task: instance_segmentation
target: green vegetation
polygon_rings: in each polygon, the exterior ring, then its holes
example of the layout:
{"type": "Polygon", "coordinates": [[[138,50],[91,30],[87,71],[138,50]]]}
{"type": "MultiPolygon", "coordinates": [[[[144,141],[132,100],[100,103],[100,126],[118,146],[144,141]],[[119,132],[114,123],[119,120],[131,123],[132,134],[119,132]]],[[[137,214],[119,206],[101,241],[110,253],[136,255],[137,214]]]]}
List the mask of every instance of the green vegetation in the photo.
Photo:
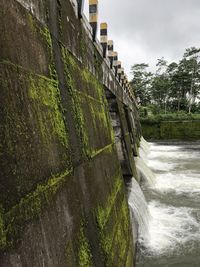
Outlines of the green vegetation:
{"type": "Polygon", "coordinates": [[[161,139],[171,140],[169,139],[182,140],[199,140],[200,138],[200,121],[198,120],[167,120],[144,119],[146,120],[142,120],[142,130],[144,138],[149,139],[155,139],[157,140],[161,139]]]}
{"type": "Polygon", "coordinates": [[[147,70],[148,64],[143,63],[132,66],[132,70],[133,78],[131,82],[135,90],[135,93],[138,98],[141,105],[149,108],[141,115],[157,114],[179,112],[181,111],[187,113],[200,113],[200,66],[199,57],[200,49],[193,47],[186,50],[182,59],[178,63],[174,62],[168,63],[164,58],[158,59],[157,68],[156,72],[152,73],[147,70]]]}
{"type": "Polygon", "coordinates": [[[165,114],[149,115],[148,117],[144,117],[142,114],[140,119],[141,123],[145,122],[146,123],[150,123],[148,124],[164,121],[194,121],[200,121],[200,114],[190,114],[179,112],[180,113],[176,112],[178,113],[169,113],[165,114]]]}

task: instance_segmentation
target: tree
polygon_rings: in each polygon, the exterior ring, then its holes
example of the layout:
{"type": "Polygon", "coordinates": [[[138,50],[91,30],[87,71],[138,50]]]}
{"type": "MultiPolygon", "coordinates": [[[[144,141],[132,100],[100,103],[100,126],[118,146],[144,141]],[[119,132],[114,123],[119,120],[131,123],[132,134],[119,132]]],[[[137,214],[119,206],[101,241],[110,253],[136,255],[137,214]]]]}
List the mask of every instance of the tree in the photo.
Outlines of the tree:
{"type": "Polygon", "coordinates": [[[157,60],[157,68],[154,74],[147,71],[148,64],[144,63],[132,65],[134,66],[131,69],[133,77],[132,82],[136,95],[140,97],[142,106],[146,106],[152,104],[157,106],[160,110],[164,110],[165,114],[168,111],[181,111],[190,112],[199,110],[200,92],[200,61],[199,63],[200,48],[191,47],[191,48],[186,49],[184,54],[182,58],[179,62],[172,62],[169,64],[163,57],[157,60]]]}
{"type": "Polygon", "coordinates": [[[152,73],[147,71],[148,65],[149,64],[142,63],[140,64],[136,64],[132,66],[131,71],[133,78],[131,82],[135,92],[135,95],[140,99],[140,103],[144,106],[150,104],[150,92],[149,90],[151,82],[152,74],[152,73]]]}
{"type": "Polygon", "coordinates": [[[200,92],[200,64],[198,61],[200,50],[194,47],[190,47],[192,48],[186,49],[184,56],[185,61],[188,63],[189,70],[188,72],[190,83],[190,84],[187,91],[188,107],[188,112],[191,113],[191,109],[193,104],[194,104],[196,99],[200,92]]]}

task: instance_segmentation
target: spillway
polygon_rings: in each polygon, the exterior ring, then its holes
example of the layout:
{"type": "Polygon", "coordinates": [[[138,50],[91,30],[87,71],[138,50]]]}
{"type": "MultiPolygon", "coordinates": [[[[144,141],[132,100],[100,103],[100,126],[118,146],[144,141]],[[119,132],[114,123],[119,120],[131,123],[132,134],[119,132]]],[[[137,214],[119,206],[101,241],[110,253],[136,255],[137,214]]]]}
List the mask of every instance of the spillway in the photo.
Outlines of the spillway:
{"type": "Polygon", "coordinates": [[[133,208],[132,200],[136,206],[140,206],[140,215],[135,216],[139,224],[139,239],[138,244],[137,267],[163,267],[168,266],[195,267],[200,266],[200,258],[199,254],[200,248],[200,152],[200,142],[194,142],[187,143],[181,142],[163,142],[161,143],[151,143],[149,148],[146,143],[146,154],[144,155],[145,151],[144,146],[140,155],[136,160],[137,169],[143,179],[141,181],[141,185],[143,196],[142,201],[138,195],[138,185],[135,185],[135,181],[130,185],[136,189],[130,189],[129,204],[133,208]],[[146,203],[144,213],[144,203],[146,203]]]}

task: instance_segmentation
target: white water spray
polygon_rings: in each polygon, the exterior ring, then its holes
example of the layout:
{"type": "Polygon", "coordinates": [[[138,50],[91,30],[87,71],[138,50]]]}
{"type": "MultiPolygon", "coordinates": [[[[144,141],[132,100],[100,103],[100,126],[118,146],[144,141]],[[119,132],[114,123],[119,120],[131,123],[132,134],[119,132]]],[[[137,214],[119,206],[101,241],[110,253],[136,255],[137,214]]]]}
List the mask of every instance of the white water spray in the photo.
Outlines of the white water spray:
{"type": "Polygon", "coordinates": [[[135,159],[136,167],[139,178],[147,182],[148,185],[152,187],[155,185],[156,179],[155,175],[147,165],[144,160],[140,157],[136,157],[135,159]]]}
{"type": "Polygon", "coordinates": [[[150,145],[146,142],[144,138],[142,136],[140,143],[139,152],[139,156],[137,157],[135,157],[135,161],[138,177],[147,183],[151,187],[155,185],[155,181],[156,179],[155,175],[147,165],[146,161],[147,162],[148,161],[147,156],[149,154],[150,150],[150,145]]]}
{"type": "MultiPolygon", "coordinates": [[[[167,145],[151,144],[150,154],[149,149],[145,142],[141,141],[139,157],[135,158],[137,170],[139,174],[150,186],[146,192],[150,199],[154,198],[146,204],[147,213],[145,213],[144,218],[137,219],[138,223],[143,225],[140,232],[143,237],[138,238],[144,253],[152,256],[159,255],[184,254],[188,245],[192,251],[200,239],[200,212],[198,203],[200,203],[200,179],[198,163],[200,154],[198,148],[193,149],[189,145],[189,149],[183,145],[167,145]],[[156,170],[156,176],[150,169],[156,170]]],[[[141,204],[137,203],[138,199],[136,192],[132,188],[129,200],[129,204],[136,202],[143,215],[144,200],[139,200],[141,204]],[[134,198],[132,195],[134,192],[134,198]]],[[[137,186],[133,182],[132,187],[136,187],[138,192],[137,186]]],[[[138,214],[140,211],[134,212],[138,214]]]]}
{"type": "Polygon", "coordinates": [[[139,232],[139,237],[141,237],[146,240],[148,237],[148,229],[149,217],[150,217],[147,203],[143,193],[139,185],[135,179],[136,178],[132,177],[130,188],[130,192],[128,202],[132,212],[133,216],[136,220],[138,224],[139,232]]]}

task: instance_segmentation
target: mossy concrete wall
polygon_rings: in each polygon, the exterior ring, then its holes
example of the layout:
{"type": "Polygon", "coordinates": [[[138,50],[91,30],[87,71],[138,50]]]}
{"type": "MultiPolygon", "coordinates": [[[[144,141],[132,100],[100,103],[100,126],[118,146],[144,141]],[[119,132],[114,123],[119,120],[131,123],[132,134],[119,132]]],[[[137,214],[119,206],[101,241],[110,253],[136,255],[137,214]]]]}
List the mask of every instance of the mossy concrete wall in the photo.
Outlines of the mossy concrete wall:
{"type": "Polygon", "coordinates": [[[137,145],[141,134],[135,106],[126,95],[101,55],[101,48],[92,42],[86,23],[77,18],[76,7],[68,0],[26,0],[1,0],[0,6],[0,166],[0,266],[4,267],[15,266],[20,267],[61,266],[123,266],[132,267],[134,259],[134,245],[122,170],[118,156],[115,137],[110,118],[108,104],[105,93],[105,88],[109,89],[115,96],[119,109],[124,141],[126,147],[131,176],[134,171],[134,162],[132,153],[137,153],[137,145]]]}
{"type": "Polygon", "coordinates": [[[142,122],[142,133],[144,137],[145,138],[149,140],[152,139],[160,140],[158,139],[167,140],[173,139],[178,140],[200,140],[200,121],[196,120],[190,121],[185,121],[187,120],[183,121],[163,121],[155,122],[149,121],[142,122]]]}

